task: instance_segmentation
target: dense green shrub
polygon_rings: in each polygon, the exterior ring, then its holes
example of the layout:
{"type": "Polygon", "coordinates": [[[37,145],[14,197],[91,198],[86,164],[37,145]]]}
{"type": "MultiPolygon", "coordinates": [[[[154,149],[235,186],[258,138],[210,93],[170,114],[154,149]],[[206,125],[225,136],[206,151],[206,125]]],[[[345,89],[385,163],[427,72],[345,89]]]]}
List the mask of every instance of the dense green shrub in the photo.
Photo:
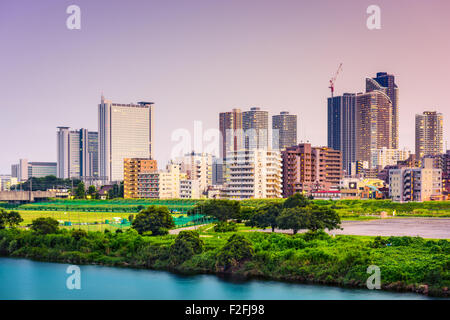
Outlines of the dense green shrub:
{"type": "Polygon", "coordinates": [[[200,238],[198,233],[194,231],[181,231],[170,248],[170,260],[172,265],[178,265],[191,258],[196,254],[200,254],[203,250],[203,242],[200,238]]]}
{"type": "Polygon", "coordinates": [[[242,235],[235,233],[230,237],[225,245],[221,249],[217,257],[216,266],[216,270],[221,271],[228,271],[230,268],[237,267],[243,262],[247,260],[251,259],[254,253],[254,249],[251,242],[242,235]]]}
{"type": "Polygon", "coordinates": [[[237,224],[234,222],[219,221],[214,227],[214,232],[222,233],[227,232],[236,232],[237,230],[237,224]]]}

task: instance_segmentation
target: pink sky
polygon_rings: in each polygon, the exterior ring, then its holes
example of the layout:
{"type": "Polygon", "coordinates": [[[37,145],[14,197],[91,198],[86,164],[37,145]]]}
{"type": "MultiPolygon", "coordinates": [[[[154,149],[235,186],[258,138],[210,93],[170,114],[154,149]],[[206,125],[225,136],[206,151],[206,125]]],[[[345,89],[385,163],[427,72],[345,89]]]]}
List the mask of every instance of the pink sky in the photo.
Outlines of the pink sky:
{"type": "Polygon", "coordinates": [[[286,110],[299,116],[298,140],[308,140],[317,145],[325,145],[327,140],[326,100],[329,95],[328,82],[341,61],[344,67],[336,83],[336,93],[364,91],[364,78],[382,71],[395,74],[400,91],[400,146],[414,150],[414,114],[427,110],[438,110],[444,114],[445,140],[449,140],[450,106],[448,95],[450,83],[450,2],[446,0],[332,1],[199,0],[167,1],[76,1],[82,12],[82,30],[67,30],[65,9],[74,1],[19,1],[5,0],[0,3],[0,38],[2,50],[0,86],[1,90],[0,110],[0,173],[9,173],[11,164],[24,157],[32,161],[56,161],[56,126],[97,129],[97,108],[102,90],[108,99],[121,103],[155,101],[155,158],[163,164],[168,158],[173,144],[170,139],[171,132],[179,128],[193,129],[193,121],[202,120],[204,128],[218,128],[218,113],[236,108],[246,109],[256,105],[274,114],[286,110]],[[382,30],[368,30],[366,26],[366,7],[374,3],[381,7],[382,30]]]}

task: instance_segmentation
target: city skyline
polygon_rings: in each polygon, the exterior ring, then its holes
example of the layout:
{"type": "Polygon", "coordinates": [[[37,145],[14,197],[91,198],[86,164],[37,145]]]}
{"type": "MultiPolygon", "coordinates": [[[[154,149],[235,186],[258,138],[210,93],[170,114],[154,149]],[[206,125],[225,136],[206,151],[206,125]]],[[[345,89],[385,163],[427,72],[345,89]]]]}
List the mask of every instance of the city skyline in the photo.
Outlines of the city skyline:
{"type": "Polygon", "coordinates": [[[236,108],[247,110],[258,105],[272,116],[286,110],[298,117],[298,142],[308,140],[315,145],[327,145],[326,101],[329,96],[328,81],[339,63],[343,61],[344,69],[336,81],[336,96],[348,92],[364,92],[361,80],[383,71],[394,74],[401,91],[399,102],[399,147],[415,151],[414,116],[428,110],[444,113],[444,145],[448,141],[449,107],[446,97],[447,76],[450,72],[447,60],[450,44],[439,30],[449,30],[450,23],[445,14],[450,8],[450,3],[437,1],[412,5],[406,1],[391,2],[379,1],[382,12],[382,30],[370,31],[365,26],[367,4],[349,1],[337,5],[326,1],[326,11],[318,4],[300,4],[288,1],[282,5],[259,0],[259,10],[251,11],[256,2],[211,4],[201,1],[193,1],[190,8],[180,1],[179,7],[155,1],[150,3],[138,2],[126,8],[114,3],[79,1],[83,16],[82,30],[70,31],[65,28],[65,3],[56,5],[43,1],[25,7],[10,3],[0,5],[0,37],[9,49],[0,65],[5,72],[0,84],[4,89],[1,133],[4,138],[13,134],[14,139],[2,139],[3,156],[0,160],[0,173],[8,173],[13,163],[22,158],[38,161],[57,161],[54,143],[54,128],[63,125],[97,131],[96,109],[101,91],[113,101],[126,102],[147,100],[155,102],[155,136],[154,158],[163,164],[169,159],[171,146],[170,133],[180,127],[192,131],[194,120],[203,120],[205,129],[217,128],[217,114],[236,108]],[[350,45],[338,42],[342,34],[357,41],[350,45]],[[175,25],[173,19],[183,12],[182,21],[175,25]],[[117,34],[121,44],[118,49],[114,40],[117,34]],[[237,18],[234,24],[227,23],[231,17],[237,18]],[[43,16],[47,19],[45,24],[38,23],[43,16]],[[354,46],[362,49],[355,53],[354,46]],[[126,34],[136,34],[127,39],[126,34]],[[271,48],[265,45],[271,40],[271,48]],[[344,18],[346,25],[339,23],[344,18]]]}

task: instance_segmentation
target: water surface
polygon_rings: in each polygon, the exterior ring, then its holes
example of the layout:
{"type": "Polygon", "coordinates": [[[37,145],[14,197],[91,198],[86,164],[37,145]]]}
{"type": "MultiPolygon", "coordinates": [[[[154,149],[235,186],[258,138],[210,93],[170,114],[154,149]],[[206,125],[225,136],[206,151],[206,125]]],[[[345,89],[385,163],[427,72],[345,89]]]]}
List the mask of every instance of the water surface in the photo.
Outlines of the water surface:
{"type": "Polygon", "coordinates": [[[351,289],[314,285],[297,284],[281,282],[256,280],[240,282],[232,282],[223,280],[213,275],[182,276],[162,271],[144,270],[86,265],[80,266],[81,272],[81,290],[69,290],[66,285],[66,280],[71,275],[66,273],[68,264],[38,262],[25,259],[0,258],[0,300],[28,300],[41,299],[45,300],[100,299],[141,299],[200,300],[215,300],[219,299],[230,300],[291,300],[342,299],[349,300],[372,299],[429,299],[425,296],[411,293],[396,293],[377,290],[351,289]]]}

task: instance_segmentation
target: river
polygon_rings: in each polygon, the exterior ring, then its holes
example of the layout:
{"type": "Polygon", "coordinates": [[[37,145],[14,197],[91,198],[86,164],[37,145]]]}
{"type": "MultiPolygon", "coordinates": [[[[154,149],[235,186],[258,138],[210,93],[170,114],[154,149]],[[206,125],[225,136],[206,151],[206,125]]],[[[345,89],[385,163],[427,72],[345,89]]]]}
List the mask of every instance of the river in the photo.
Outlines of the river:
{"type": "Polygon", "coordinates": [[[80,277],[81,289],[68,289],[66,283],[71,274],[66,273],[68,264],[38,262],[25,259],[5,258],[0,258],[0,300],[31,300],[40,299],[44,300],[113,299],[135,299],[206,300],[279,300],[307,300],[328,299],[335,300],[386,299],[390,300],[401,299],[429,299],[419,294],[386,292],[378,290],[350,289],[315,285],[308,285],[280,282],[255,280],[239,282],[225,281],[213,275],[182,276],[162,271],[144,270],[86,265],[80,266],[80,277]]]}

